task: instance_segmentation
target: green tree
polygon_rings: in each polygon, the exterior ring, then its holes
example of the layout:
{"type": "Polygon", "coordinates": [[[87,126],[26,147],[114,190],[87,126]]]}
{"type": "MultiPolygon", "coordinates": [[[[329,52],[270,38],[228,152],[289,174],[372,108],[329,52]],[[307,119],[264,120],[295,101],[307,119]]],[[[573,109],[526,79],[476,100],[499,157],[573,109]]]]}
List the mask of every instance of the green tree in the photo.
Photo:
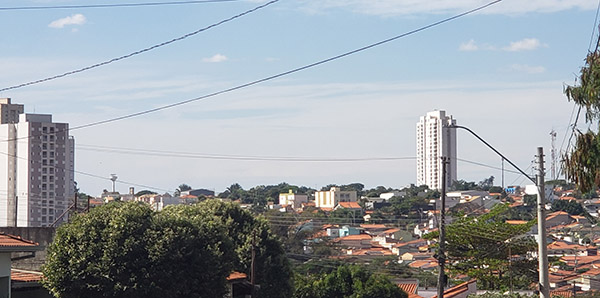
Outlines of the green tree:
{"type": "Polygon", "coordinates": [[[553,212],[560,211],[564,211],[572,215],[579,215],[584,214],[585,210],[581,204],[573,200],[556,200],[552,202],[551,207],[551,211],[553,212]]]}
{"type": "Polygon", "coordinates": [[[250,275],[253,240],[256,248],[256,282],[260,287],[257,296],[271,298],[283,298],[290,297],[293,291],[292,272],[284,250],[277,236],[270,232],[268,221],[263,216],[255,217],[248,211],[242,209],[237,203],[224,203],[218,200],[208,200],[198,204],[198,208],[193,210],[200,216],[214,217],[220,220],[225,227],[229,237],[233,242],[236,254],[234,265],[236,270],[250,275]]]}
{"type": "Polygon", "coordinates": [[[180,197],[181,192],[185,191],[192,190],[192,187],[184,183],[185,184],[180,184],[176,190],[175,189],[174,196],[178,197],[179,195],[180,197]]]}
{"type": "MultiPolygon", "coordinates": [[[[54,240],[48,249],[47,261],[43,267],[44,279],[42,284],[56,297],[218,297],[225,293],[225,279],[232,270],[233,256],[233,247],[224,227],[219,221],[213,218],[189,218],[182,216],[169,216],[165,213],[155,213],[147,205],[135,202],[115,202],[94,209],[88,214],[75,217],[71,223],[63,225],[58,229],[54,240]],[[174,284],[170,278],[177,278],[178,282],[174,284]]],[[[172,208],[182,210],[189,207],[172,208]]]]}
{"type": "Polygon", "coordinates": [[[149,190],[142,190],[138,192],[134,195],[137,197],[144,195],[151,194],[157,194],[156,192],[149,190]]]}
{"type": "MultiPolygon", "coordinates": [[[[595,190],[600,184],[600,134],[592,129],[588,129],[585,133],[577,130],[576,144],[571,151],[564,155],[563,169],[567,178],[575,183],[582,192],[587,192],[591,190],[595,190]]],[[[588,54],[586,58],[586,65],[580,70],[579,86],[566,86],[565,93],[569,101],[573,101],[581,108],[585,108],[586,122],[592,125],[598,125],[597,121],[600,119],[600,52],[597,46],[595,51],[588,54]]],[[[600,38],[597,42],[600,43],[600,38]]]]}
{"type": "Polygon", "coordinates": [[[293,297],[296,298],[389,298],[406,298],[408,295],[382,275],[376,274],[372,274],[368,271],[358,266],[339,266],[337,270],[325,275],[297,276],[297,283],[296,290],[293,297]]]}
{"type": "Polygon", "coordinates": [[[146,204],[134,202],[115,202],[95,209],[88,214],[75,217],[73,221],[60,227],[48,251],[47,263],[43,268],[45,277],[44,284],[55,297],[223,297],[226,290],[226,278],[233,269],[249,274],[253,245],[256,252],[256,281],[260,285],[259,296],[269,298],[290,297],[292,293],[291,272],[281,244],[269,229],[266,220],[254,216],[234,203],[225,203],[215,200],[208,200],[199,204],[170,206],[159,212],[154,212],[146,204]]]}
{"type": "MultiPolygon", "coordinates": [[[[481,288],[489,290],[508,289],[513,279],[514,288],[528,288],[531,280],[535,280],[537,263],[533,260],[529,260],[525,258],[509,261],[509,255],[524,255],[530,251],[535,251],[536,247],[535,241],[529,237],[522,236],[533,226],[533,221],[528,224],[518,225],[513,225],[502,222],[509,209],[508,205],[498,204],[489,213],[476,217],[463,217],[446,226],[446,232],[448,268],[452,273],[464,274],[477,279],[481,288]]],[[[439,236],[437,232],[426,234],[426,238],[435,239],[439,236]]]]}

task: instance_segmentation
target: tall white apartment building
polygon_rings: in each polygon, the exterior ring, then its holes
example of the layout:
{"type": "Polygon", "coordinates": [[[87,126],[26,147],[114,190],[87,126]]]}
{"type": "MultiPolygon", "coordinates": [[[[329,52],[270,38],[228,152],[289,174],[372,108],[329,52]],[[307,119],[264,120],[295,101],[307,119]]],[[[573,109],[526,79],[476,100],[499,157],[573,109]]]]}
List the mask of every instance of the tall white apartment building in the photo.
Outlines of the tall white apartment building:
{"type": "Polygon", "coordinates": [[[441,156],[448,157],[446,186],[450,187],[453,181],[457,180],[456,157],[456,130],[444,128],[457,122],[451,116],[447,116],[445,111],[433,111],[427,113],[426,116],[421,116],[419,121],[416,126],[417,167],[417,185],[426,185],[431,189],[441,189],[442,181],[442,163],[441,156]]]}
{"type": "MultiPolygon", "coordinates": [[[[74,196],[74,139],[69,136],[68,123],[52,123],[52,115],[36,114],[26,114],[20,113],[17,123],[0,123],[0,226],[37,227],[51,226],[67,209],[70,201],[74,196]]],[[[64,222],[68,219],[66,213],[56,224],[64,222]]]]}

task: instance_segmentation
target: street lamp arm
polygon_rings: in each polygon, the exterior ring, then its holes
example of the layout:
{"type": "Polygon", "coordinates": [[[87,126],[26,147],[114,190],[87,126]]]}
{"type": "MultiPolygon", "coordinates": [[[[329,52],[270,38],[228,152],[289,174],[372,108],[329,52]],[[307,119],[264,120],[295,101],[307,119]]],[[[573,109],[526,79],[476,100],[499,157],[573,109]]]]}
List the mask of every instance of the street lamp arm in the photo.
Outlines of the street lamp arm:
{"type": "Polygon", "coordinates": [[[447,126],[447,128],[460,128],[465,130],[469,132],[487,146],[491,149],[497,154],[505,160],[523,175],[537,185],[537,181],[528,175],[511,161],[508,159],[502,154],[492,146],[470,129],[466,127],[453,124],[447,126]]]}

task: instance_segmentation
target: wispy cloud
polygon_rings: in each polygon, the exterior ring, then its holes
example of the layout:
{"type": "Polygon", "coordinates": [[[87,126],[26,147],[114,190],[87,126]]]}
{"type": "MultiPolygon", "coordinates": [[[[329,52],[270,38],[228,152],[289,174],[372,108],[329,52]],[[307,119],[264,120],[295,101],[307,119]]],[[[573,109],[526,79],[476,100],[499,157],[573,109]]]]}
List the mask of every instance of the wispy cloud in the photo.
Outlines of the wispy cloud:
{"type": "MultiPolygon", "coordinates": [[[[404,16],[418,14],[438,14],[462,12],[483,5],[483,3],[489,1],[473,0],[457,0],[453,1],[443,0],[431,0],[427,1],[417,0],[380,0],[376,1],[370,0],[331,0],[309,1],[304,0],[302,8],[309,13],[322,13],[329,9],[341,8],[350,10],[356,13],[365,14],[387,16],[404,16]]],[[[488,8],[482,11],[482,13],[489,14],[505,14],[540,13],[547,13],[574,9],[591,10],[595,10],[597,5],[597,1],[591,0],[530,0],[528,1],[519,1],[512,3],[499,3],[488,8]]]]}
{"type": "Polygon", "coordinates": [[[509,67],[512,71],[527,73],[530,74],[536,74],[543,73],[546,71],[545,67],[541,66],[533,66],[522,64],[514,64],[509,67]]]}
{"type": "Polygon", "coordinates": [[[63,28],[68,25],[82,25],[86,23],[87,21],[86,17],[82,14],[75,14],[70,16],[56,20],[52,22],[48,25],[48,27],[55,28],[63,28]]]}
{"type": "Polygon", "coordinates": [[[481,44],[477,43],[474,39],[464,42],[459,45],[459,51],[471,51],[486,50],[491,51],[500,50],[512,52],[524,51],[528,51],[535,50],[541,47],[547,47],[547,45],[542,43],[536,38],[526,38],[521,40],[510,42],[508,46],[500,47],[494,45],[486,44],[481,44]]]}
{"type": "Polygon", "coordinates": [[[508,51],[527,51],[534,50],[542,46],[543,46],[539,40],[535,38],[526,38],[518,41],[512,42],[511,42],[509,46],[503,48],[503,50],[508,51]]]}
{"type": "Polygon", "coordinates": [[[479,47],[473,39],[472,39],[467,42],[460,45],[459,48],[460,51],[475,51],[479,50],[479,47]]]}
{"type": "Polygon", "coordinates": [[[229,58],[224,55],[220,54],[215,54],[215,55],[211,57],[205,58],[202,59],[203,62],[215,63],[227,61],[228,59],[229,58]]]}

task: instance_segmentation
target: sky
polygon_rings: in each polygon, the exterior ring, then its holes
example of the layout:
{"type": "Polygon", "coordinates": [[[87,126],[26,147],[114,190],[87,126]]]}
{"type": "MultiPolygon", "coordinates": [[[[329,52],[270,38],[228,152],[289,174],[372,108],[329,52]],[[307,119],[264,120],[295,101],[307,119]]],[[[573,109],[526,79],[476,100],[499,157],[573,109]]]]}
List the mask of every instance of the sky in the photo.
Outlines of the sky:
{"type": "MultiPolygon", "coordinates": [[[[368,189],[380,185],[399,189],[416,181],[415,158],[415,126],[420,117],[433,110],[444,110],[460,124],[470,128],[527,173],[532,173],[537,147],[544,147],[548,177],[551,172],[551,130],[556,131],[555,151],[566,150],[573,120],[574,104],[563,95],[565,85],[574,85],[587,53],[597,40],[596,17],[598,0],[503,0],[482,10],[350,55],[264,82],[140,116],[70,131],[76,142],[75,178],[81,191],[94,196],[111,187],[110,174],[117,174],[117,191],[150,189],[159,192],[171,192],[183,183],[220,192],[235,182],[246,188],[283,182],[317,188],[330,184],[364,183],[368,189]]],[[[153,50],[69,76],[0,92],[0,96],[25,105],[26,113],[52,114],[55,122],[68,122],[72,128],[206,96],[276,75],[410,32],[490,2],[475,0],[280,0],[256,11],[153,50]]],[[[110,1],[42,0],[3,0],[0,4],[0,89],[46,78],[126,55],[207,27],[267,3],[267,1],[246,0],[153,6],[19,10],[3,8],[158,2],[147,0],[110,1]]],[[[529,183],[506,164],[503,175],[501,158],[464,130],[457,131],[458,179],[476,182],[493,175],[497,186],[529,183]]],[[[589,129],[582,118],[578,128],[589,129]]]]}

